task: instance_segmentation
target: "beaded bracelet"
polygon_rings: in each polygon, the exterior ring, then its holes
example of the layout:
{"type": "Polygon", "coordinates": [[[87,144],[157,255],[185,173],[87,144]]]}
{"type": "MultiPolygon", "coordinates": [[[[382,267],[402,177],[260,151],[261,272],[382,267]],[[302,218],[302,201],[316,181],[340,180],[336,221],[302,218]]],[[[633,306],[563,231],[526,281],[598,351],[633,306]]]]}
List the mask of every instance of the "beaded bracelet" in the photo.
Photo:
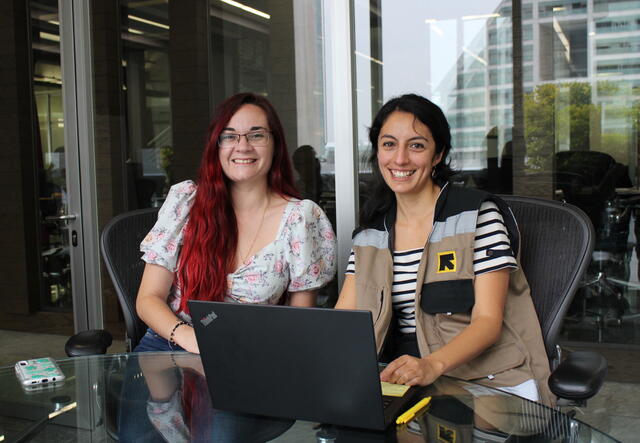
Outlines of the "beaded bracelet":
{"type": "Polygon", "coordinates": [[[183,320],[177,322],[172,329],[170,334],[169,341],[168,339],[170,349],[173,350],[173,346],[177,344],[174,338],[177,328],[183,325],[188,325],[189,323],[183,320]]]}

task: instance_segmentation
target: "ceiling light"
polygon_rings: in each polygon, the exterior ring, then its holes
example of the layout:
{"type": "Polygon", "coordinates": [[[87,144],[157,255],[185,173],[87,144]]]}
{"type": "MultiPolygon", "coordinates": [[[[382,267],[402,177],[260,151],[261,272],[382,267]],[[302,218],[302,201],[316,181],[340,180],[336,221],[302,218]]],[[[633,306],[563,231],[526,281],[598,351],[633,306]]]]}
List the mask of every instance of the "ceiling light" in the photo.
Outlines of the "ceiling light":
{"type": "Polygon", "coordinates": [[[136,29],[130,28],[128,28],[127,31],[133,34],[137,34],[140,35],[144,34],[144,32],[136,29]]]}
{"type": "Polygon", "coordinates": [[[355,54],[359,56],[367,59],[371,61],[380,65],[384,65],[384,63],[382,61],[365,54],[362,53],[358,51],[354,51],[355,54]]]}
{"type": "Polygon", "coordinates": [[[146,19],[133,15],[128,15],[127,17],[132,20],[133,20],[153,26],[155,26],[164,29],[171,29],[168,25],[154,21],[146,19]]]}
{"type": "Polygon", "coordinates": [[[61,79],[49,76],[42,76],[34,75],[34,81],[59,85],[63,84],[62,83],[61,79]]]}
{"type": "Polygon", "coordinates": [[[54,34],[46,32],[41,32],[43,31],[39,32],[39,37],[42,39],[58,42],[60,42],[60,38],[59,35],[54,34]]]}
{"type": "Polygon", "coordinates": [[[482,19],[495,18],[500,17],[500,13],[489,13],[491,14],[472,15],[464,16],[463,15],[462,20],[471,20],[482,19]]]}
{"type": "Polygon", "coordinates": [[[466,47],[462,47],[463,51],[481,63],[486,66],[487,66],[487,61],[479,56],[478,55],[467,48],[466,47]]]}
{"type": "Polygon", "coordinates": [[[236,1],[232,0],[221,0],[222,2],[235,7],[243,10],[266,19],[270,19],[271,16],[268,14],[248,6],[236,1]]]}

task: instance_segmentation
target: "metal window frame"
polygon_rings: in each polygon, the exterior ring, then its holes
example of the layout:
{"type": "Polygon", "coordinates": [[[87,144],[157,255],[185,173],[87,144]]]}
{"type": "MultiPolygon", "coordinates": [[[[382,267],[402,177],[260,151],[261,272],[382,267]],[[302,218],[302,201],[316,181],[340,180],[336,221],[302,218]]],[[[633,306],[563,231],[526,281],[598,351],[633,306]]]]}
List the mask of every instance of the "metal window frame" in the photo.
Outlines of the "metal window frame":
{"type": "Polygon", "coordinates": [[[335,148],[336,230],[338,249],[338,281],[341,288],[344,280],[344,271],[348,262],[352,232],[356,225],[356,218],[358,211],[358,194],[357,145],[356,134],[354,130],[356,122],[354,76],[352,57],[354,50],[352,15],[353,2],[341,0],[326,0],[323,5],[323,9],[325,36],[324,40],[329,50],[325,50],[324,65],[331,68],[327,72],[330,77],[331,88],[324,88],[330,96],[330,104],[327,108],[327,123],[331,121],[334,132],[335,148]]]}
{"type": "Polygon", "coordinates": [[[96,177],[95,167],[93,71],[90,4],[89,0],[59,0],[63,108],[65,123],[64,131],[68,208],[69,214],[77,215],[75,219],[69,221],[69,231],[77,232],[77,247],[70,246],[74,323],[75,331],[103,328],[103,321],[98,232],[96,177]]]}

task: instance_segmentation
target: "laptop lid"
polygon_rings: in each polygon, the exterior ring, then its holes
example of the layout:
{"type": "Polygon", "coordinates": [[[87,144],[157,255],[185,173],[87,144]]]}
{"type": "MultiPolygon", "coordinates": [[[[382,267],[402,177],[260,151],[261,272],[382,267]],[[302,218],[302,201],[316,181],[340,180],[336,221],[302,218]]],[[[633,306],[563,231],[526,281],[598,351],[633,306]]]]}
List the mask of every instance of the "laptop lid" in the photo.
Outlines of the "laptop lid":
{"type": "Polygon", "coordinates": [[[298,419],[373,429],[385,429],[385,423],[371,313],[367,311],[350,311],[315,308],[194,301],[188,301],[213,406],[214,408],[269,416],[298,419]]]}

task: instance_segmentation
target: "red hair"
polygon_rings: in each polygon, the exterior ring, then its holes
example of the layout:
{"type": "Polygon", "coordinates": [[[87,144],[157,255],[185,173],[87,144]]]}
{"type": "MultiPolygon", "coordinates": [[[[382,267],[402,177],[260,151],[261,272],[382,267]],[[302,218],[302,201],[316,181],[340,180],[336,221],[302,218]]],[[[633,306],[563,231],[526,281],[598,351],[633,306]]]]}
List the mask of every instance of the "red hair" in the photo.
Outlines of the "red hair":
{"type": "Polygon", "coordinates": [[[230,181],[223,172],[219,158],[218,138],[234,114],[244,105],[251,104],[259,107],[265,112],[273,141],[274,151],[272,163],[268,175],[268,188],[286,198],[299,196],[294,184],[292,168],[287,149],[283,128],[274,108],[266,98],[252,93],[241,93],[229,97],[217,107],[208,131],[208,139],[203,155],[199,172],[198,186],[194,203],[190,211],[177,271],[177,282],[182,294],[180,311],[188,312],[187,301],[192,300],[224,301],[227,287],[226,277],[234,265],[238,236],[237,224],[230,196],[230,181]]]}

